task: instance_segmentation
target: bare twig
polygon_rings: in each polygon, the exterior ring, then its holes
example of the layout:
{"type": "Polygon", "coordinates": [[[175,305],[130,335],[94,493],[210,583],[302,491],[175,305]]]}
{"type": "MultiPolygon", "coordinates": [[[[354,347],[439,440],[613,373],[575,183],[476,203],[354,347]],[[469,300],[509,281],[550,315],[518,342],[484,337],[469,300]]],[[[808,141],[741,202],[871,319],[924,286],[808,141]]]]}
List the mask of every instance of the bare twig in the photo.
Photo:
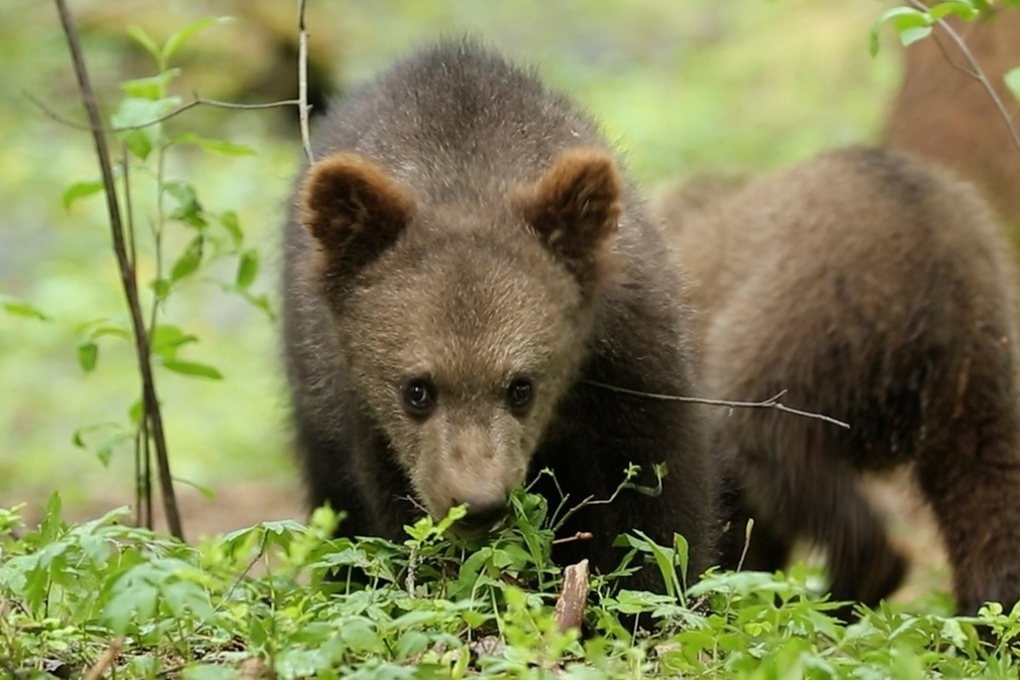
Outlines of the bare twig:
{"type": "Polygon", "coordinates": [[[551,540],[551,545],[557,545],[582,540],[591,540],[593,536],[592,532],[580,531],[571,536],[551,540]]]}
{"type": "MultiPolygon", "coordinates": [[[[964,70],[978,80],[987,93],[1005,124],[1015,147],[1020,151],[1020,135],[1004,103],[978,62],[967,46],[965,41],[946,19],[938,19],[934,22],[951,40],[966,60],[969,68],[964,70]]],[[[927,12],[930,8],[919,0],[910,0],[910,4],[923,12],[927,12]]]]}
{"type": "Polygon", "coordinates": [[[302,143],[309,165],[314,161],[310,143],[309,120],[310,107],[308,101],[307,65],[308,55],[307,40],[308,36],[305,23],[306,9],[306,0],[298,0],[299,26],[299,101],[298,105],[302,143]]]}
{"type": "MultiPolygon", "coordinates": [[[[193,108],[200,106],[206,106],[239,110],[258,110],[288,106],[296,106],[300,104],[299,100],[281,100],[273,102],[243,104],[209,99],[201,97],[196,93],[193,100],[182,105],[163,115],[141,123],[123,126],[100,126],[100,130],[105,133],[110,134],[146,128],[171,119],[193,108]]],[[[21,93],[44,114],[48,117],[64,125],[72,128],[92,131],[92,125],[75,121],[58,114],[29,92],[25,91],[21,93]]]]}
{"type": "Polygon", "coordinates": [[[152,429],[168,527],[173,535],[184,540],[169,467],[169,461],[163,425],[151,367],[148,335],[142,317],[134,267],[128,256],[112,168],[95,94],[90,84],[76,28],[64,0],[55,0],[58,12],[69,46],[83,104],[88,115],[101,171],[113,242],[122,284],[130,312],[134,334],[136,351],[142,382],[145,415],[152,429]]]}
{"type": "Polygon", "coordinates": [[[825,415],[792,408],[783,404],[778,400],[786,393],[786,389],[763,401],[756,402],[734,401],[660,394],[628,389],[590,380],[583,380],[587,384],[624,394],[658,400],[686,402],[728,407],[735,408],[770,408],[795,415],[824,421],[850,430],[850,425],[842,421],[825,415]]]}
{"type": "MultiPolygon", "coordinates": [[[[554,530],[559,530],[566,521],[568,519],[581,509],[591,504],[596,503],[595,496],[590,494],[574,506],[570,508],[564,513],[562,517],[558,518],[554,527],[554,530]]],[[[610,498],[610,500],[614,499],[619,492],[619,488],[618,488],[610,498]]],[[[603,501],[603,503],[610,502],[608,501],[603,501]]],[[[564,496],[564,501],[567,499],[564,496]]]]}
{"type": "Polygon", "coordinates": [[[264,557],[268,542],[268,533],[263,530],[258,549],[247,565],[236,577],[215,609],[220,610],[225,604],[231,601],[231,597],[236,589],[247,576],[260,559],[264,557]]]}
{"type": "Polygon", "coordinates": [[[92,666],[84,677],[87,680],[99,680],[114,661],[119,653],[124,641],[124,637],[118,637],[111,642],[102,656],[92,666]]]}

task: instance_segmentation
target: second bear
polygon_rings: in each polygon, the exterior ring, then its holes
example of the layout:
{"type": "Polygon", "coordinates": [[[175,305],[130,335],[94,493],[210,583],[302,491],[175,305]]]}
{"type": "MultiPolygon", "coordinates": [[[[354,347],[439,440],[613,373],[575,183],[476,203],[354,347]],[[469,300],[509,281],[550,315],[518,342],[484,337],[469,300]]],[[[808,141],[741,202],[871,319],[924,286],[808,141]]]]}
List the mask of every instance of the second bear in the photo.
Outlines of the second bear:
{"type": "Polygon", "coordinates": [[[874,604],[900,585],[905,561],[890,544],[882,523],[859,489],[859,472],[912,463],[921,491],[934,510],[952,565],[959,609],[972,614],[988,599],[1010,606],[1020,598],[1020,422],[1017,385],[1018,347],[1015,276],[1007,247],[986,205],[967,184],[904,156],[878,150],[856,149],[825,154],[787,171],[743,181],[708,181],[667,190],[657,200],[678,260],[690,273],[695,300],[704,311],[700,324],[708,396],[733,400],[765,400],[784,391],[784,404],[849,422],[851,429],[772,410],[750,409],[718,410],[712,422],[712,447],[728,459],[739,507],[726,542],[728,566],[737,566],[744,545],[744,517],[756,519],[744,567],[771,571],[784,566],[793,540],[804,539],[824,548],[831,573],[833,598],[874,604]]]}

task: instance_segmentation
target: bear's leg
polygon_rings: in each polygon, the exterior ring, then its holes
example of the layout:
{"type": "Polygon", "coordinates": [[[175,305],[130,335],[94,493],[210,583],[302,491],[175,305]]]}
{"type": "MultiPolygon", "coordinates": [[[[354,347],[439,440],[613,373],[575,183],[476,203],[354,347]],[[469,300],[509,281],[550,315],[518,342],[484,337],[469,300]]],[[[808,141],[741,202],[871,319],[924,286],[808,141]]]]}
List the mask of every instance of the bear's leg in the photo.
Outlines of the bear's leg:
{"type": "Polygon", "coordinates": [[[916,472],[923,493],[934,509],[953,570],[958,609],[961,613],[974,614],[985,601],[1001,602],[1007,611],[1020,599],[1020,453],[1012,436],[990,436],[973,428],[969,433],[945,438],[944,444],[937,446],[930,445],[920,452],[916,472]]]}
{"type": "Polygon", "coordinates": [[[724,493],[723,510],[725,517],[725,524],[720,549],[722,565],[727,568],[751,571],[773,572],[786,566],[792,546],[792,542],[775,531],[763,522],[755,520],[748,536],[748,522],[755,518],[749,509],[746,498],[736,488],[736,482],[726,484],[730,488],[724,493]]]}
{"type": "MultiPolygon", "coordinates": [[[[782,455],[757,453],[742,456],[740,473],[751,514],[763,528],[765,549],[772,537],[783,537],[788,544],[799,537],[824,548],[831,577],[831,595],[833,600],[860,602],[872,606],[895,590],[903,580],[906,560],[892,548],[880,519],[861,493],[858,474],[847,461],[830,455],[830,447],[808,447],[809,442],[819,443],[828,437],[804,437],[803,446],[791,446],[788,439],[782,455]]],[[[838,614],[846,619],[852,611],[847,608],[838,614]]]]}

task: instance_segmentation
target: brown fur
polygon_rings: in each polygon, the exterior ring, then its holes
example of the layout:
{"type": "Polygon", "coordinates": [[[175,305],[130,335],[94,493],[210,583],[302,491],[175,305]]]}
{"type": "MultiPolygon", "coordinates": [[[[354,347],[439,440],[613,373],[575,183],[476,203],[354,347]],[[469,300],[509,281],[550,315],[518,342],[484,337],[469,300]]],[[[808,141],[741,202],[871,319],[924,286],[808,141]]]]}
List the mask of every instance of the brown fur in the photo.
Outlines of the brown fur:
{"type": "MultiPolygon", "coordinates": [[[[884,143],[891,148],[900,149],[943,164],[979,186],[1002,216],[1007,217],[1014,229],[1020,228],[1020,153],[1008,132],[1007,124],[986,91],[970,71],[958,49],[936,29],[937,42],[933,39],[923,40],[907,49],[904,82],[886,122],[884,143]]],[[[969,49],[986,74],[1016,126],[1020,113],[1020,105],[1003,82],[1004,73],[1020,64],[1020,11],[1002,11],[973,23],[966,23],[950,16],[948,21],[965,40],[969,49]]]]}
{"type": "MultiPolygon", "coordinates": [[[[693,391],[684,299],[658,231],[648,224],[594,126],[562,98],[545,90],[534,77],[469,44],[449,43],[413,55],[343,102],[318,130],[317,162],[301,178],[294,214],[286,229],[284,335],[298,449],[313,506],[327,501],[348,515],[340,530],[344,535],[381,535],[397,540],[422,509],[439,518],[454,504],[467,503],[470,514],[456,528],[463,534],[479,534],[499,519],[510,490],[548,466],[573,503],[612,495],[630,462],[642,465],[641,484],[653,483],[652,464],[665,461],[669,469],[659,498],[626,490],[613,504],[585,506],[563,532],[591,531],[593,540],[562,544],[557,556],[562,562],[586,556],[601,570],[612,569],[621,554],[610,546],[617,534],[639,528],[665,544],[681,532],[691,544],[691,570],[696,574],[712,562],[716,489],[699,412],[691,406],[635,399],[589,385],[587,379],[643,390],[687,394],[693,391]]],[[[636,584],[653,588],[660,579],[650,568],[640,573],[636,584]]],[[[542,477],[536,489],[558,504],[556,488],[542,477]]]]}
{"type": "Polygon", "coordinates": [[[792,169],[716,192],[708,202],[692,201],[690,191],[672,189],[659,198],[659,213],[674,215],[668,227],[677,259],[689,270],[697,303],[705,310],[701,325],[707,394],[721,399],[763,400],[785,390],[784,404],[846,420],[852,429],[774,411],[743,409],[715,413],[712,445],[730,460],[740,506],[726,543],[728,566],[736,566],[743,545],[744,519],[749,513],[756,522],[745,567],[770,570],[784,566],[792,541],[805,538],[827,550],[834,598],[874,604],[897,587],[903,575],[903,559],[890,545],[881,522],[860,492],[858,470],[884,470],[912,461],[921,490],[935,511],[953,568],[958,606],[972,613],[987,599],[1011,605],[1020,597],[1020,425],[1017,398],[1017,339],[1012,270],[1006,247],[984,202],[967,186],[944,173],[899,155],[874,150],[850,150],[823,155],[792,169]]]}

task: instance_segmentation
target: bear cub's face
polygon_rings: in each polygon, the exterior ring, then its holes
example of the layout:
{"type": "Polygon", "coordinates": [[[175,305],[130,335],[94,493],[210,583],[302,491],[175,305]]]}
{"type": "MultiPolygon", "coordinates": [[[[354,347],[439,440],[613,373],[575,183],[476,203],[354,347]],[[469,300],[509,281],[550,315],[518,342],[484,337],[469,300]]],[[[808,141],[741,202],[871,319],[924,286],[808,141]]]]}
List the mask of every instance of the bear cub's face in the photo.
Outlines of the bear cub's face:
{"type": "Polygon", "coordinates": [[[463,535],[483,534],[503,515],[510,490],[525,481],[530,460],[554,416],[558,402],[577,380],[590,334],[595,290],[607,274],[620,208],[621,180],[612,159],[602,150],[576,149],[562,153],[534,182],[482,203],[437,205],[416,198],[413,187],[396,181],[370,160],[354,154],[335,154],[312,166],[304,184],[299,207],[301,220],[318,245],[315,277],[332,311],[343,372],[354,399],[380,429],[421,504],[433,517],[442,518],[453,505],[468,504],[468,515],[454,527],[463,535]]]}

